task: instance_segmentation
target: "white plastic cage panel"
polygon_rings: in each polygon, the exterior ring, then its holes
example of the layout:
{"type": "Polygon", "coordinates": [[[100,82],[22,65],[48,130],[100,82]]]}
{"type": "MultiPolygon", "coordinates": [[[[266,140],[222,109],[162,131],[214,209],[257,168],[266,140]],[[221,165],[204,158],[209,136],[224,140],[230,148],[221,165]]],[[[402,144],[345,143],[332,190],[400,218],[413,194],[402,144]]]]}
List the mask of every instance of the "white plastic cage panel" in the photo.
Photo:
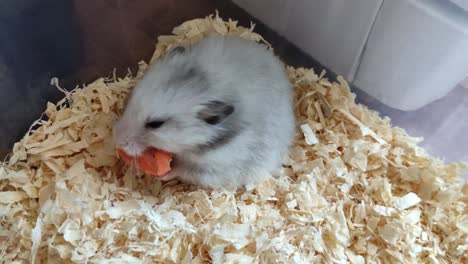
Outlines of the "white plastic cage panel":
{"type": "Polygon", "coordinates": [[[468,75],[468,19],[468,0],[386,0],[302,0],[298,1],[286,0],[234,0],[238,5],[286,38],[331,70],[345,77],[356,86],[380,101],[391,107],[402,110],[414,110],[426,105],[444,96],[468,75]]]}

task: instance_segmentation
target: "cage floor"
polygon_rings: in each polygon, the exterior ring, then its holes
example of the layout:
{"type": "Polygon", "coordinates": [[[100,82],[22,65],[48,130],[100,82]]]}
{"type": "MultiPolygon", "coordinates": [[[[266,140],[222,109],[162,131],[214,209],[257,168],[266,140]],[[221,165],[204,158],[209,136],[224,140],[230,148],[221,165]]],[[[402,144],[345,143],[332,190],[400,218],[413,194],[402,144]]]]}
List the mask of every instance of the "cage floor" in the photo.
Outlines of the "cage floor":
{"type": "MultiPolygon", "coordinates": [[[[295,92],[295,112],[298,124],[296,138],[278,178],[269,177],[257,184],[235,191],[222,189],[208,190],[174,181],[162,182],[155,177],[137,174],[133,168],[124,166],[117,156],[112,140],[112,126],[125,104],[126,97],[139,79],[129,76],[122,78],[100,78],[66,95],[58,104],[48,104],[45,119],[37,123],[34,129],[16,145],[8,163],[0,166],[0,193],[1,219],[0,248],[5,262],[58,263],[326,263],[334,262],[365,263],[424,263],[429,262],[466,263],[466,187],[457,176],[468,169],[468,164],[444,164],[433,158],[417,145],[418,140],[361,104],[356,104],[348,84],[341,78],[334,82],[323,78],[310,69],[287,67],[287,72],[295,92]]],[[[151,60],[156,61],[176,43],[192,43],[211,33],[236,35],[253,41],[262,41],[261,37],[247,28],[240,27],[234,22],[212,16],[181,24],[171,37],[161,39],[151,60]]],[[[140,64],[139,74],[144,74],[147,64],[140,64]]]]}

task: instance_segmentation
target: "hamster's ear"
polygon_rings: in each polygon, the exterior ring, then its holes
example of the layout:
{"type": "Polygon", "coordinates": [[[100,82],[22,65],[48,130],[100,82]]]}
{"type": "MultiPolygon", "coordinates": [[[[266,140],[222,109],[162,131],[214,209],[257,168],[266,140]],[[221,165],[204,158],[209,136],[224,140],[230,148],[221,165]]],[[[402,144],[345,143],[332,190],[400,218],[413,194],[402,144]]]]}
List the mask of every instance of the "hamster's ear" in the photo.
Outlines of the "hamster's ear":
{"type": "Polygon", "coordinates": [[[213,125],[219,124],[221,122],[227,117],[233,113],[235,109],[234,106],[225,102],[214,100],[216,101],[210,101],[202,105],[203,109],[198,112],[197,117],[198,118],[202,120],[208,124],[213,125]]]}
{"type": "Polygon", "coordinates": [[[168,52],[168,57],[171,57],[175,55],[184,53],[185,51],[185,47],[181,46],[178,46],[174,48],[168,52]]]}

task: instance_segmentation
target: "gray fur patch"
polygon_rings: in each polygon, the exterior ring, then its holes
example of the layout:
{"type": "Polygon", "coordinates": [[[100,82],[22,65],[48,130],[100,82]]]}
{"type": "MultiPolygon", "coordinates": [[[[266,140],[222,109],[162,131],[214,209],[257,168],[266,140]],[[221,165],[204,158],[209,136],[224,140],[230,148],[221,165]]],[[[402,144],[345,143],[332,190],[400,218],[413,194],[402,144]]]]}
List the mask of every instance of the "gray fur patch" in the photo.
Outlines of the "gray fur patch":
{"type": "Polygon", "coordinates": [[[195,149],[198,154],[202,154],[216,149],[221,147],[227,144],[233,140],[237,136],[242,132],[244,126],[240,123],[236,123],[236,120],[228,120],[231,122],[226,122],[226,124],[222,125],[220,131],[218,135],[208,142],[201,144],[197,145],[195,149]]]}
{"type": "Polygon", "coordinates": [[[197,93],[203,92],[209,88],[209,84],[208,79],[206,75],[202,70],[197,68],[193,66],[185,66],[178,71],[168,79],[167,83],[172,87],[176,89],[181,88],[187,89],[197,93]]]}

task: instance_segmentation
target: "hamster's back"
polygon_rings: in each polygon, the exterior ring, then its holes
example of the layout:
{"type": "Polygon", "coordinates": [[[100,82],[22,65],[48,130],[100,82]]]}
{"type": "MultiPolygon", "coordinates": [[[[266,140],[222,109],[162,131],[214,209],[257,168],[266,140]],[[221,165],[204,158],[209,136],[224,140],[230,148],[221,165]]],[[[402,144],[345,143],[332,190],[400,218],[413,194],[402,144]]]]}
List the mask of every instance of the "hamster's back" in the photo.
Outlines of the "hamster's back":
{"type": "MultiPolygon", "coordinates": [[[[240,118],[240,122],[245,124],[244,133],[232,142],[233,147],[237,143],[236,149],[239,159],[243,159],[250,164],[254,161],[259,166],[254,166],[253,171],[266,171],[271,172],[280,166],[281,161],[293,139],[295,126],[292,102],[292,87],[287,77],[283,63],[265,46],[248,40],[244,40],[236,37],[210,37],[193,46],[192,52],[201,68],[210,76],[213,92],[232,97],[236,111],[240,118]],[[240,149],[238,145],[245,145],[245,150],[240,149]]],[[[219,149],[209,154],[214,159],[224,155],[237,155],[229,148],[219,149]]]]}

